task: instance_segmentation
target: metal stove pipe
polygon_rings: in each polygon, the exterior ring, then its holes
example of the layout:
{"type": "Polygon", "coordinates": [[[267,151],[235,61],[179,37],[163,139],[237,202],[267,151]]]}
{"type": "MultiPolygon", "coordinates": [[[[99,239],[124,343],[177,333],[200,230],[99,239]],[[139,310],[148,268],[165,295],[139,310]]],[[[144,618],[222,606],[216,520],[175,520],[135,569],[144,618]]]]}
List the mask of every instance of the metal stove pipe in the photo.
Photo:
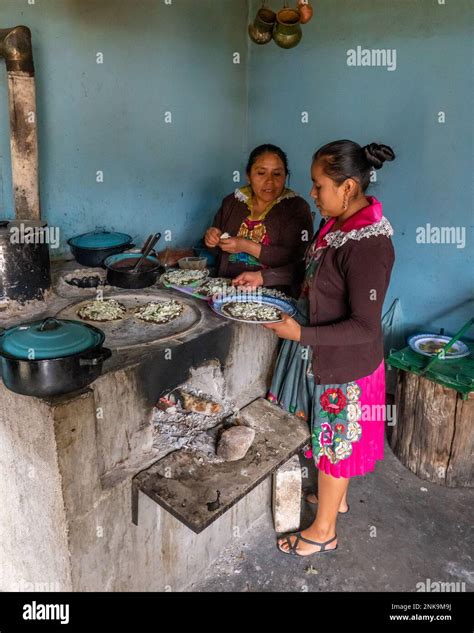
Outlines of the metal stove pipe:
{"type": "Polygon", "coordinates": [[[30,29],[25,26],[17,26],[12,28],[0,29],[0,56],[5,58],[7,71],[9,103],[12,175],[15,211],[16,219],[32,219],[39,220],[41,215],[40,210],[38,174],[38,150],[35,81],[30,29]]]}
{"type": "Polygon", "coordinates": [[[0,225],[0,309],[6,309],[11,302],[23,304],[28,301],[45,301],[51,284],[49,247],[45,240],[18,238],[18,229],[37,229],[45,226],[41,221],[38,176],[38,151],[35,80],[30,31],[25,25],[7,29],[0,29],[0,56],[5,58],[7,71],[10,126],[10,138],[13,194],[16,220],[12,222],[2,221],[0,225]],[[12,232],[16,227],[17,233],[12,232]]]}

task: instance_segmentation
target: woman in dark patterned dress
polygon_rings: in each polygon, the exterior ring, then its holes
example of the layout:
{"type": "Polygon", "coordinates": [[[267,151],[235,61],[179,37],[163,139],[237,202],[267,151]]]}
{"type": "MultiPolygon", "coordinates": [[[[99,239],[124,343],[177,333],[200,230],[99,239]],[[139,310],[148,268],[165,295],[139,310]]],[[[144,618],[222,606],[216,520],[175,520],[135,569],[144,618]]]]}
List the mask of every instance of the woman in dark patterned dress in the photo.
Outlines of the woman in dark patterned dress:
{"type": "Polygon", "coordinates": [[[308,202],[285,185],[289,174],[287,156],[279,147],[269,144],[256,147],[251,153],[246,168],[248,184],[235,190],[235,192],[225,197],[222,204],[204,238],[206,246],[218,256],[218,276],[234,279],[242,273],[251,272],[259,285],[276,288],[293,295],[300,290],[293,283],[292,275],[288,275],[289,283],[279,286],[275,282],[274,269],[291,271],[295,265],[301,264],[307,247],[313,236],[313,220],[308,202]]]}

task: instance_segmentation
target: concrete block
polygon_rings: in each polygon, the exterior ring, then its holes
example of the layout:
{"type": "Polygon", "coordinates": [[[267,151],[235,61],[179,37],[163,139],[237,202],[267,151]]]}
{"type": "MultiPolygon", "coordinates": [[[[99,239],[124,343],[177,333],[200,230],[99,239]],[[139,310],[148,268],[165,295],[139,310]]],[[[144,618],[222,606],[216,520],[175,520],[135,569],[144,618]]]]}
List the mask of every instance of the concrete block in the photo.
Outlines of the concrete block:
{"type": "Polygon", "coordinates": [[[298,455],[295,455],[274,473],[273,480],[273,509],[274,525],[276,533],[284,533],[294,531],[298,529],[300,525],[301,501],[302,480],[301,469],[298,455]]]}

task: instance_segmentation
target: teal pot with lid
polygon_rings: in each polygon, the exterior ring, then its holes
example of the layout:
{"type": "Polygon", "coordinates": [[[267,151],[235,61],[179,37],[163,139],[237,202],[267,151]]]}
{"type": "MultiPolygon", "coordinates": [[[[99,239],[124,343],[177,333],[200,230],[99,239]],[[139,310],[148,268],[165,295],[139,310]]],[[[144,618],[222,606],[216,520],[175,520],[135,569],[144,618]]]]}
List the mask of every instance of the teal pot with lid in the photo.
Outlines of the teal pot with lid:
{"type": "Polygon", "coordinates": [[[77,321],[49,317],[44,319],[18,325],[8,329],[0,329],[0,363],[3,381],[7,388],[22,395],[41,397],[48,397],[62,394],[81,389],[92,383],[102,372],[103,362],[111,356],[112,352],[103,346],[105,335],[101,330],[88,324],[77,321]]]}
{"type": "Polygon", "coordinates": [[[94,231],[70,238],[67,242],[77,262],[85,266],[92,267],[101,267],[107,257],[124,251],[133,248],[132,237],[125,233],[105,231],[94,231]]]}

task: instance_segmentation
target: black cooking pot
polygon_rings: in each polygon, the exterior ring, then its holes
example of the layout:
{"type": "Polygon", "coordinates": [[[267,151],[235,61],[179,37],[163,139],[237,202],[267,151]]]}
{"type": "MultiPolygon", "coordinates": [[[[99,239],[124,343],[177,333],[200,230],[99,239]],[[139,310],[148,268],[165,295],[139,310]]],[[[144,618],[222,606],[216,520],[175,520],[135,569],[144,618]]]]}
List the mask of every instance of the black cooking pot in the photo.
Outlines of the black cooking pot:
{"type": "Polygon", "coordinates": [[[102,346],[106,335],[100,330],[90,325],[77,321],[49,318],[24,324],[0,331],[0,361],[3,381],[6,387],[19,394],[40,397],[46,397],[63,394],[85,387],[91,383],[101,374],[103,362],[110,357],[112,352],[102,346]]]}
{"type": "Polygon", "coordinates": [[[103,266],[105,259],[111,255],[122,252],[133,247],[132,236],[122,233],[103,231],[95,231],[71,238],[67,241],[77,262],[85,266],[92,267],[98,267],[103,266]]]}
{"type": "Polygon", "coordinates": [[[141,253],[123,253],[110,256],[105,260],[104,264],[107,271],[107,282],[111,285],[116,286],[121,288],[134,289],[146,288],[156,283],[159,274],[163,270],[157,258],[149,255],[142,264],[138,272],[134,272],[133,268],[141,257],[141,253]]]}

